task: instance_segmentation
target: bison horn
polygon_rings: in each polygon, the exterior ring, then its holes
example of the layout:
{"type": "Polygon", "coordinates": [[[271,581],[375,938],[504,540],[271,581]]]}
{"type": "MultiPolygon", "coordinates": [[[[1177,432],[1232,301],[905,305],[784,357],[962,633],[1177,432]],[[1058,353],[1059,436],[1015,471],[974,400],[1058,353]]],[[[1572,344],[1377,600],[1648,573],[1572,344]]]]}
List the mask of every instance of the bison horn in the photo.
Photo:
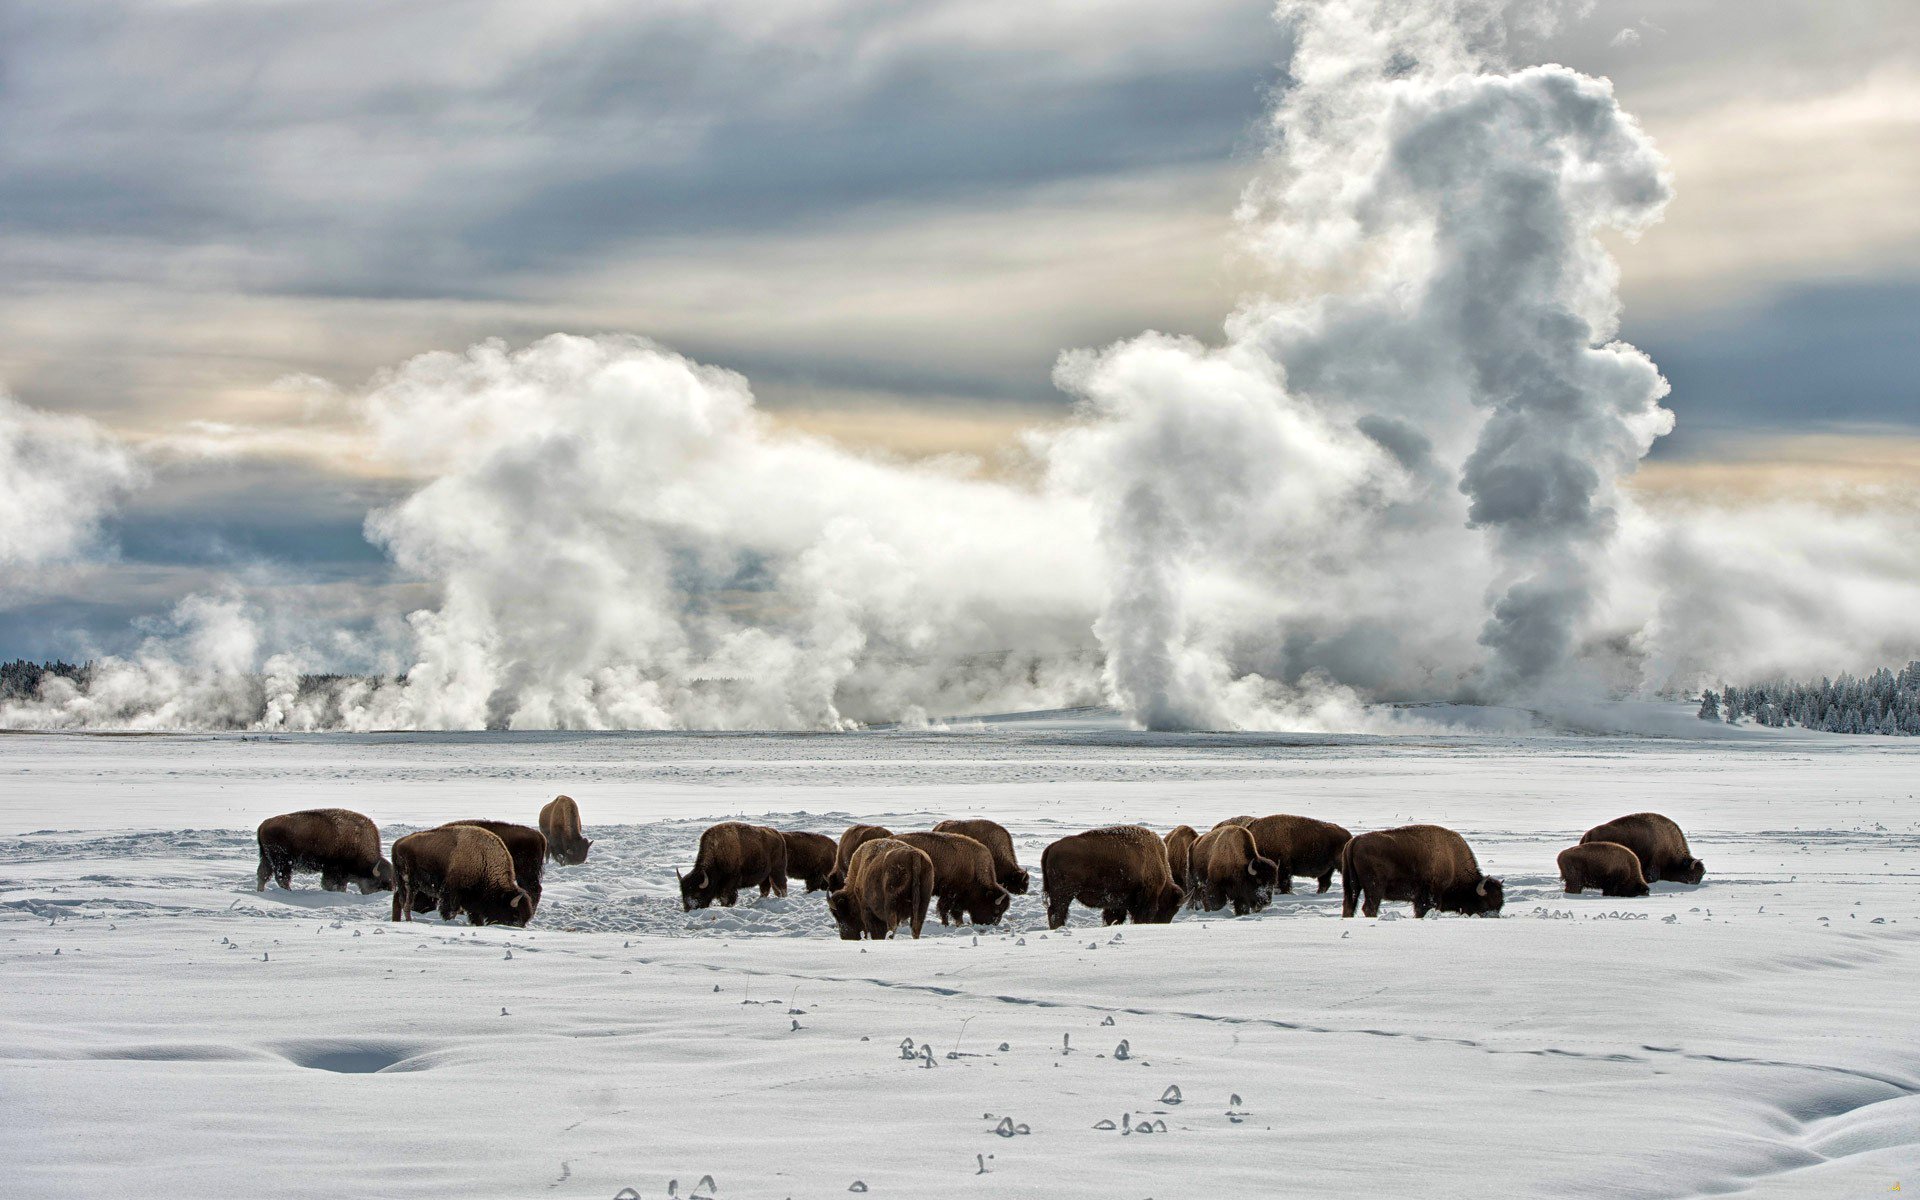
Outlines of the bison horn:
{"type": "Polygon", "coordinates": [[[678,867],[675,867],[676,879],[678,883],[684,883],[684,877],[678,867]]]}
{"type": "Polygon", "coordinates": [[[1476,890],[1476,894],[1482,897],[1486,897],[1488,880],[1483,876],[1477,885],[1476,890]]]}

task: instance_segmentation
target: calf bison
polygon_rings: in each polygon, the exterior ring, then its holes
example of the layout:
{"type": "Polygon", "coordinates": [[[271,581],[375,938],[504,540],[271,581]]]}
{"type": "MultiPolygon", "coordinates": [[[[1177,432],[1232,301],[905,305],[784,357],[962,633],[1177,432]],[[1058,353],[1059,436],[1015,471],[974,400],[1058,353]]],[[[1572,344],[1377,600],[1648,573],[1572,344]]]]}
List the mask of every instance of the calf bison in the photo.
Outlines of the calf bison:
{"type": "Polygon", "coordinates": [[[828,907],[843,940],[882,939],[891,936],[902,920],[908,923],[912,938],[920,938],[936,879],[933,861],[924,851],[899,839],[881,838],[864,841],[854,852],[848,865],[846,885],[828,896],[828,907]]]}
{"type": "MultiPolygon", "coordinates": [[[[485,829],[499,837],[507,848],[512,861],[516,883],[528,894],[536,912],[542,896],[542,883],[544,864],[548,851],[546,839],[538,830],[514,823],[475,819],[448,823],[485,829]]],[[[414,895],[412,910],[416,913],[428,912],[436,907],[437,900],[424,891],[414,895]]]]}
{"type": "Polygon", "coordinates": [[[585,861],[592,840],[583,837],[579,808],[571,796],[559,795],[541,809],[538,819],[539,828],[547,843],[547,851],[554,861],[564,865],[577,865],[585,861]]]}
{"type": "Polygon", "coordinates": [[[844,831],[839,840],[833,872],[829,879],[829,887],[837,891],[844,886],[847,867],[854,852],[866,841],[893,836],[890,830],[877,825],[855,824],[844,831]]]}
{"type": "Polygon", "coordinates": [[[282,890],[291,890],[293,873],[320,873],[322,889],[342,892],[351,884],[363,895],[394,888],[394,871],[391,863],[380,855],[380,831],[370,819],[350,810],[329,808],[301,811],[267,818],[257,828],[259,859],[256,875],[256,891],[263,890],[271,876],[282,890]]]}
{"type": "Polygon", "coordinates": [[[1030,875],[1018,863],[1011,837],[1007,830],[996,822],[985,819],[954,819],[941,821],[933,827],[935,832],[949,832],[971,837],[983,844],[992,853],[997,880],[1010,894],[1021,895],[1029,893],[1030,875]]]}
{"type": "Polygon", "coordinates": [[[1000,921],[1011,901],[1011,895],[997,880],[993,856],[984,844],[966,835],[948,832],[913,832],[894,835],[896,839],[925,852],[933,863],[937,913],[941,923],[993,925],[1000,921]]]}
{"type": "Polygon", "coordinates": [[[1195,841],[1190,852],[1190,890],[1199,892],[1201,909],[1212,912],[1231,904],[1237,917],[1265,907],[1270,902],[1273,885],[1281,878],[1275,863],[1259,854],[1252,834],[1243,826],[1230,824],[1215,828],[1195,841]]]}
{"type": "Polygon", "coordinates": [[[1643,812],[1622,817],[1589,830],[1581,837],[1581,843],[1612,842],[1626,847],[1638,857],[1646,883],[1667,881],[1696,885],[1704,879],[1705,866],[1701,860],[1692,856],[1686,837],[1677,823],[1659,813],[1643,812]]]}
{"type": "Polygon", "coordinates": [[[1260,855],[1273,861],[1279,870],[1280,880],[1277,891],[1291,894],[1293,877],[1315,877],[1319,894],[1328,891],[1343,848],[1352,836],[1347,829],[1332,823],[1295,815],[1275,814],[1262,817],[1236,817],[1222,823],[1244,826],[1252,834],[1260,855]]]}
{"type": "Polygon", "coordinates": [[[1185,895],[1171,876],[1165,846],[1157,834],[1141,825],[1101,827],[1057,840],[1042,853],[1042,877],[1050,930],[1064,926],[1073,901],[1101,911],[1104,925],[1116,924],[1130,918],[1137,924],[1171,922],[1185,895]]]}
{"type": "Polygon", "coordinates": [[[412,921],[416,896],[432,895],[443,921],[464,913],[471,925],[504,924],[524,927],[533,916],[533,899],[516,883],[513,860],[505,844],[496,833],[473,825],[452,824],[407,835],[394,843],[393,857],[396,882],[392,908],[393,921],[412,921]]]}
{"type": "Polygon", "coordinates": [[[1608,897],[1637,897],[1649,894],[1650,888],[1643,875],[1639,859],[1630,849],[1617,843],[1600,841],[1583,843],[1560,852],[1557,861],[1566,894],[1577,894],[1588,888],[1595,888],[1608,897]]]}
{"type": "Polygon", "coordinates": [[[763,897],[770,893],[784,897],[787,893],[786,843],[779,830],[730,821],[711,826],[702,834],[695,864],[688,874],[678,876],[684,911],[703,909],[715,903],[729,908],[737,903],[739,890],[758,886],[763,897]]]}
{"type": "Polygon", "coordinates": [[[781,831],[786,845],[786,875],[789,881],[797,878],[804,882],[806,892],[828,889],[837,856],[836,842],[819,833],[781,831]]]}
{"type": "Polygon", "coordinates": [[[1351,839],[1342,852],[1340,867],[1343,878],[1343,917],[1352,917],[1364,893],[1364,916],[1377,917],[1382,900],[1411,901],[1416,919],[1432,910],[1496,917],[1504,902],[1502,881],[1483,875],[1467,842],[1456,832],[1433,825],[1413,825],[1362,834],[1351,839]]]}
{"type": "Polygon", "coordinates": [[[1191,850],[1199,834],[1191,827],[1182,823],[1170,831],[1164,839],[1170,874],[1175,883],[1186,891],[1189,904],[1195,899],[1190,866],[1191,850]]]}

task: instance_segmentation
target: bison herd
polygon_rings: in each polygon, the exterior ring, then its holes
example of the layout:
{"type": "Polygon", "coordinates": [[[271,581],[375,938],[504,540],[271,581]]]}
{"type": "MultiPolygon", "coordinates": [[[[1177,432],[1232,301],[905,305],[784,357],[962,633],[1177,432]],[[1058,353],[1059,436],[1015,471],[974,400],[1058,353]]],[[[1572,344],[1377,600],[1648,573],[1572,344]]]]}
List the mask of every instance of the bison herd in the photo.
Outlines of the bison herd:
{"type": "MultiPolygon", "coordinates": [[[[1228,817],[1203,834],[1181,824],[1164,837],[1142,825],[1116,825],[1059,838],[1041,853],[1041,882],[1050,930],[1063,926],[1074,902],[1101,912],[1103,923],[1167,923],[1184,907],[1243,914],[1260,911],[1302,877],[1326,893],[1337,869],[1343,884],[1342,917],[1377,916],[1383,901],[1408,902],[1417,918],[1433,911],[1497,917],[1504,901],[1502,880],[1485,876],[1464,837],[1438,825],[1414,825],[1353,835],[1341,826],[1306,816],[1228,817]]],[[[783,897],[796,879],[807,892],[822,891],[842,939],[886,939],[903,924],[918,939],[931,906],[941,924],[995,925],[1031,883],[1006,829],[989,819],[942,820],[930,830],[897,833],[877,825],[855,824],[838,838],[729,821],[705,829],[692,868],[677,872],[683,911],[736,904],[742,890],[783,897]]],[[[575,801],[560,795],[539,811],[538,828],[492,820],[460,821],[403,836],[393,843],[391,862],[380,854],[380,831],[367,817],[344,809],[310,810],[268,818],[258,828],[257,890],[271,878],[287,890],[294,872],[317,873],[328,890],[393,891],[392,920],[434,910],[447,921],[464,914],[470,923],[525,926],[539,904],[544,863],[581,864],[589,852],[575,801]]],[[[1701,883],[1705,869],[1676,823],[1658,813],[1636,813],[1596,827],[1557,857],[1566,892],[1591,888],[1613,897],[1645,896],[1653,882],[1701,883]]]]}

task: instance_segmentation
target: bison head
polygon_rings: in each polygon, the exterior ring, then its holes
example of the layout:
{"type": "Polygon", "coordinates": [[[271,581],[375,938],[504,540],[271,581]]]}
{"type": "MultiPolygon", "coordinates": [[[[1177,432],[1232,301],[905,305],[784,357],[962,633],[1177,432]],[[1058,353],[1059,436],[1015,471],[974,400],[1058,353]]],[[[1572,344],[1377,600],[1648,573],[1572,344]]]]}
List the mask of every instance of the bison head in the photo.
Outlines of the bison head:
{"type": "Polygon", "coordinates": [[[988,897],[984,912],[975,911],[972,915],[976,924],[998,924],[1010,906],[1012,895],[1005,887],[996,885],[988,897]]]}
{"type": "Polygon", "coordinates": [[[693,875],[683,875],[676,869],[684,911],[688,912],[709,907],[717,897],[720,889],[714,882],[711,871],[697,864],[693,875]]]}
{"type": "Polygon", "coordinates": [[[1248,861],[1247,874],[1259,885],[1272,886],[1281,881],[1278,865],[1270,859],[1256,856],[1248,861]]]}
{"type": "Polygon", "coordinates": [[[394,890],[395,876],[391,862],[385,858],[378,858],[372,875],[358,882],[358,889],[362,895],[394,890]]]}
{"type": "Polygon", "coordinates": [[[1008,877],[1002,882],[1009,892],[1016,895],[1025,895],[1029,893],[1030,885],[1030,873],[1024,869],[1020,869],[1008,875],[1008,877]]]}
{"type": "Polygon", "coordinates": [[[1460,911],[1476,915],[1497,917],[1504,903],[1503,884],[1499,879],[1483,876],[1468,895],[1460,911]]]}
{"type": "Polygon", "coordinates": [[[1186,894],[1179,886],[1169,884],[1154,901],[1151,912],[1150,923],[1163,924],[1170,923],[1185,901],[1186,894]]]}
{"type": "Polygon", "coordinates": [[[1697,858],[1689,858],[1681,868],[1680,881],[1690,885],[1699,885],[1704,878],[1705,868],[1704,862],[1697,858]]]}
{"type": "Polygon", "coordinates": [[[475,925],[504,925],[525,927],[533,916],[533,902],[524,890],[516,887],[510,892],[494,892],[480,899],[467,901],[466,907],[469,923],[475,925]]]}
{"type": "Polygon", "coordinates": [[[827,907],[837,927],[842,940],[859,940],[864,932],[852,894],[843,889],[832,892],[827,899],[827,907]]]}

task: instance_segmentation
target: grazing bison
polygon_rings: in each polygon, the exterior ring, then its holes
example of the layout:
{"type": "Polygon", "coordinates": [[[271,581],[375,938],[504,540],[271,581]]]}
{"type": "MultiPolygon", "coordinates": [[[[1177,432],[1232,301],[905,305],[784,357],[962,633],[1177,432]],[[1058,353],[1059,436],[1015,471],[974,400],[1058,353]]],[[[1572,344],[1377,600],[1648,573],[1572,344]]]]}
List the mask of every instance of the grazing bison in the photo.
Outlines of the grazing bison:
{"type": "Polygon", "coordinates": [[[1354,836],[1343,850],[1340,867],[1343,878],[1343,917],[1352,917],[1364,893],[1364,915],[1376,917],[1382,900],[1411,901],[1417,919],[1432,910],[1496,917],[1503,903],[1502,881],[1483,875],[1469,846],[1458,833],[1434,825],[1412,825],[1354,836]]]}
{"type": "Polygon", "coordinates": [[[452,824],[407,835],[394,843],[393,856],[396,880],[391,919],[411,921],[416,897],[432,895],[443,921],[464,913],[471,925],[503,924],[525,926],[534,912],[533,900],[516,882],[512,857],[499,835],[474,825],[452,824]]]}
{"type": "Polygon", "coordinates": [[[364,895],[394,887],[394,872],[391,863],[380,855],[380,831],[370,819],[350,810],[331,808],[301,811],[267,818],[257,829],[259,860],[256,876],[256,891],[263,890],[271,876],[282,890],[291,890],[294,872],[319,873],[324,890],[343,891],[351,884],[364,895]]]}
{"type": "Polygon", "coordinates": [[[1011,895],[997,880],[993,856],[984,844],[966,835],[947,832],[913,832],[895,835],[896,839],[924,851],[933,863],[938,918],[943,925],[950,923],[998,924],[1010,903],[1011,895]]]}
{"type": "Polygon", "coordinates": [[[539,829],[547,841],[547,852],[555,861],[564,865],[577,865],[585,861],[592,841],[582,835],[581,819],[577,804],[570,796],[559,795],[541,809],[538,820],[539,829]]]}
{"type": "Polygon", "coordinates": [[[1100,828],[1056,840],[1042,854],[1042,876],[1050,929],[1064,926],[1073,901],[1100,910],[1106,926],[1131,918],[1136,924],[1171,922],[1185,895],[1171,876],[1164,842],[1148,828],[1131,825],[1100,828]]]}
{"type": "Polygon", "coordinates": [[[1030,874],[1019,866],[1010,834],[1002,825],[987,819],[955,819],[941,821],[934,826],[934,832],[949,832],[971,837],[985,845],[992,854],[997,880],[1010,894],[1021,895],[1029,893],[1030,874]]]}
{"type": "Polygon", "coordinates": [[[1643,875],[1639,859],[1632,850],[1618,843],[1598,841],[1583,843],[1562,851],[1556,858],[1566,894],[1577,894],[1588,888],[1595,888],[1608,897],[1636,897],[1648,895],[1650,888],[1643,875]]]}
{"type": "MultiPolygon", "coordinates": [[[[542,896],[542,883],[544,864],[548,851],[546,839],[538,830],[519,824],[488,820],[466,820],[448,823],[485,829],[499,837],[506,846],[512,861],[516,883],[528,894],[536,911],[542,896]]],[[[426,892],[415,893],[411,909],[417,914],[433,910],[438,901],[426,892]]]]}
{"type": "Polygon", "coordinates": [[[781,831],[786,845],[786,875],[789,881],[798,878],[804,882],[806,892],[828,889],[837,856],[836,842],[824,835],[815,833],[781,831]]]}
{"type": "Polygon", "coordinates": [[[1257,818],[1244,816],[1232,818],[1222,824],[1242,825],[1252,834],[1260,855],[1273,861],[1279,869],[1280,878],[1277,890],[1287,894],[1292,893],[1292,877],[1315,877],[1319,894],[1328,891],[1343,848],[1351,836],[1348,830],[1333,823],[1295,815],[1276,814],[1257,818]]]}
{"type": "Polygon", "coordinates": [[[1704,863],[1692,855],[1683,831],[1676,823],[1661,814],[1644,812],[1629,815],[1590,829],[1581,839],[1581,843],[1612,842],[1625,846],[1638,857],[1646,883],[1667,881],[1698,885],[1704,877],[1704,863]]]}
{"type": "Polygon", "coordinates": [[[678,875],[684,912],[716,903],[729,907],[737,903],[739,890],[758,886],[763,897],[770,893],[784,897],[787,893],[786,843],[780,832],[768,827],[726,821],[709,827],[701,836],[696,862],[688,875],[678,875]]]}
{"type": "Polygon", "coordinates": [[[893,836],[890,830],[877,825],[855,824],[844,831],[839,840],[833,873],[829,879],[830,889],[837,890],[844,887],[847,868],[853,853],[866,841],[893,836]]]}
{"type": "Polygon", "coordinates": [[[1246,827],[1230,824],[1218,827],[1199,837],[1191,846],[1190,867],[1191,890],[1200,892],[1200,905],[1206,911],[1216,911],[1231,903],[1236,917],[1265,907],[1270,902],[1273,885],[1280,877],[1275,862],[1259,855],[1253,836],[1246,827]]]}
{"type": "Polygon", "coordinates": [[[1188,902],[1192,903],[1195,897],[1190,866],[1191,850],[1199,835],[1192,827],[1184,824],[1177,826],[1167,834],[1164,840],[1171,877],[1186,893],[1188,902]]]}
{"type": "Polygon", "coordinates": [[[846,885],[828,896],[828,907],[843,940],[886,939],[905,920],[914,939],[920,938],[935,880],[934,862],[924,851],[899,839],[881,838],[864,841],[853,854],[848,865],[846,885]]]}

